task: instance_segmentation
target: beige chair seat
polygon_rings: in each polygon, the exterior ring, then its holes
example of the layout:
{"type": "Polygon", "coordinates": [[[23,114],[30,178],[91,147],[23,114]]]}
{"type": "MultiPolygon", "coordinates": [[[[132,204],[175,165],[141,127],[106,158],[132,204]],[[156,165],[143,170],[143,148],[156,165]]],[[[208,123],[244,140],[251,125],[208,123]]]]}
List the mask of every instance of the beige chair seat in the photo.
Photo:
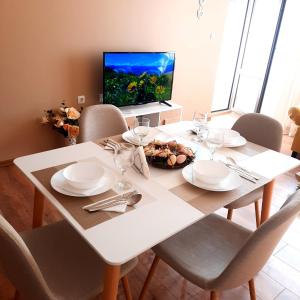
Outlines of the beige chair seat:
{"type": "Polygon", "coordinates": [[[205,290],[210,290],[211,293],[210,300],[218,300],[220,291],[235,288],[243,284],[248,281],[251,300],[256,300],[254,280],[253,278],[263,267],[271,255],[281,238],[300,211],[300,190],[289,197],[280,210],[262,224],[253,232],[241,226],[214,214],[203,219],[153,248],[153,250],[156,254],[141,292],[139,300],[143,300],[160,258],[187,279],[205,290]]]}
{"type": "Polygon", "coordinates": [[[217,215],[212,214],[165,241],[154,247],[153,251],[163,260],[189,281],[205,289],[211,289],[215,288],[214,281],[224,270],[232,259],[234,258],[246,241],[252,232],[232,222],[217,215]]]}
{"type": "Polygon", "coordinates": [[[236,209],[247,206],[248,205],[252,203],[261,199],[263,192],[263,187],[261,187],[257,189],[233,202],[225,206],[225,208],[230,209],[236,209]]]}
{"type": "MultiPolygon", "coordinates": [[[[250,142],[257,144],[269,149],[276,151],[280,151],[282,140],[282,136],[283,132],[282,125],[276,120],[268,116],[258,113],[250,113],[243,115],[236,121],[232,127],[232,129],[238,132],[250,142]]],[[[252,203],[255,205],[255,210],[256,222],[257,228],[260,224],[260,212],[258,199],[262,198],[263,192],[263,187],[245,196],[224,207],[228,209],[227,219],[232,219],[233,210],[246,206],[252,203]]]]}
{"type": "MultiPolygon", "coordinates": [[[[51,291],[55,296],[56,299],[68,299],[72,300],[79,299],[91,299],[100,293],[103,289],[104,262],[96,253],[79,235],[65,220],[57,223],[46,226],[28,232],[20,233],[23,239],[38,265],[51,291]]],[[[121,269],[121,278],[137,265],[137,259],[134,259],[123,265],[121,269]]]]}

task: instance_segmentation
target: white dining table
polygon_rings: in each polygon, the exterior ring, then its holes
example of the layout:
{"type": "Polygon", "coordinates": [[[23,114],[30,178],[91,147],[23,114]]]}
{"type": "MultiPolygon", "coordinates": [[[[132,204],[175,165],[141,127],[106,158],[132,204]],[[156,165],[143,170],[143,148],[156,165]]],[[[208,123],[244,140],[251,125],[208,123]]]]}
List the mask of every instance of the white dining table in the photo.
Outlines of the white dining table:
{"type": "MultiPolygon", "coordinates": [[[[136,189],[143,194],[143,199],[135,209],[88,228],[83,228],[76,219],[58,200],[54,193],[32,174],[37,171],[60,165],[93,158],[99,160],[108,168],[114,169],[113,156],[110,151],[106,151],[97,142],[88,142],[16,158],[14,163],[27,177],[35,187],[35,192],[33,222],[33,227],[41,226],[43,221],[44,199],[48,200],[64,217],[74,228],[93,248],[106,263],[104,286],[102,299],[116,299],[120,274],[120,266],[194,223],[213,211],[234,200],[241,195],[250,192],[256,188],[241,189],[241,193],[228,193],[223,197],[221,192],[210,192],[207,199],[212,199],[218,193],[218,200],[225,198],[224,202],[218,202],[210,209],[202,209],[191,205],[180,196],[176,195],[172,190],[176,185],[185,183],[180,170],[163,170],[150,168],[151,175],[149,180],[136,172],[133,168],[127,171],[127,175],[134,184],[136,189]]],[[[234,148],[221,148],[217,155],[234,157],[240,164],[263,177],[264,192],[262,222],[267,219],[270,207],[273,183],[276,177],[300,165],[299,161],[286,155],[270,150],[256,151],[262,147],[250,145],[234,148]]],[[[191,122],[181,122],[156,128],[158,137],[169,139],[174,138],[190,143],[196,149],[198,159],[207,158],[208,152],[202,144],[192,142],[193,136],[190,131],[192,125],[191,122]]],[[[207,194],[203,194],[202,201],[207,194]]],[[[198,191],[193,189],[193,193],[198,191]]]]}

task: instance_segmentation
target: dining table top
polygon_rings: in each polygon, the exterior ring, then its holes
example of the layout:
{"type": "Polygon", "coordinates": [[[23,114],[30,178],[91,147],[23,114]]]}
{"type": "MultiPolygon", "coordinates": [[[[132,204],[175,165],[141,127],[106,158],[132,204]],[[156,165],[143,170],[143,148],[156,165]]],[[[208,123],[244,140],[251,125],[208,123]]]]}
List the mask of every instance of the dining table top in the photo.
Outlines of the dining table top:
{"type": "MultiPolygon", "coordinates": [[[[67,199],[68,206],[60,198],[59,194],[52,189],[48,184],[39,177],[49,173],[52,168],[84,160],[96,160],[101,162],[104,167],[117,174],[111,151],[104,150],[98,141],[87,142],[16,158],[14,162],[36,187],[60,212],[65,218],[109,265],[121,265],[194,223],[209,214],[251,192],[262,187],[278,176],[300,165],[299,161],[286,155],[273,151],[252,143],[248,142],[244,146],[233,148],[222,148],[217,151],[216,159],[221,159],[227,156],[233,157],[242,166],[259,175],[260,179],[255,183],[242,179],[242,185],[238,188],[231,191],[217,192],[201,189],[186,182],[182,175],[182,169],[168,170],[150,167],[150,178],[145,178],[132,167],[125,173],[134,185],[135,189],[143,195],[142,201],[136,205],[136,207],[122,214],[111,214],[110,217],[98,223],[91,223],[87,226],[83,226],[77,219],[82,210],[72,210],[67,208],[84,200],[74,197],[67,199]]],[[[187,121],[176,123],[153,128],[151,134],[157,139],[169,140],[175,139],[193,148],[196,153],[197,159],[208,159],[209,155],[208,149],[203,144],[193,142],[192,123],[187,121]]],[[[101,212],[93,215],[93,220],[101,219],[101,212]]],[[[122,136],[114,136],[115,141],[122,141],[122,136]]]]}

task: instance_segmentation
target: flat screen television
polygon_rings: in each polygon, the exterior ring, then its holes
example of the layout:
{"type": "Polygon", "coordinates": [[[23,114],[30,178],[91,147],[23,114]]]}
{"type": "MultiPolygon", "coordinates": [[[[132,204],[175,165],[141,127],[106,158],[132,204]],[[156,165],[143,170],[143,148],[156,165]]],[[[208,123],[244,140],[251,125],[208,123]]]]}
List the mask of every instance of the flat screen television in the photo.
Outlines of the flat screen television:
{"type": "Polygon", "coordinates": [[[112,104],[119,107],[123,106],[143,104],[154,102],[163,102],[171,99],[175,60],[175,52],[103,52],[103,103],[108,104],[112,104]]]}

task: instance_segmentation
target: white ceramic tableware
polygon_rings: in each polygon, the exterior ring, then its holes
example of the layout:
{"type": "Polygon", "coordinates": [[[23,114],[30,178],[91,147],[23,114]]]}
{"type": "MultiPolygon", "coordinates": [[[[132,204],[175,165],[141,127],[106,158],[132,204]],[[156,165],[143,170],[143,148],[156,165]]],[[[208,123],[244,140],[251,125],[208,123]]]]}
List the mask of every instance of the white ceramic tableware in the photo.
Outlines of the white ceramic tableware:
{"type": "Polygon", "coordinates": [[[248,142],[247,141],[244,137],[240,136],[232,138],[229,142],[227,139],[227,142],[222,145],[225,147],[229,147],[227,148],[235,147],[239,147],[244,145],[248,142]]]}
{"type": "Polygon", "coordinates": [[[182,174],[185,180],[191,184],[202,189],[204,189],[210,191],[220,192],[233,190],[241,186],[242,182],[242,180],[238,174],[232,170],[230,170],[230,172],[226,180],[222,180],[220,183],[216,184],[207,184],[201,181],[194,178],[193,173],[193,165],[189,165],[182,169],[182,174]]]}
{"type": "Polygon", "coordinates": [[[193,170],[195,178],[200,181],[207,184],[217,184],[226,179],[228,176],[230,172],[229,168],[224,165],[223,163],[211,160],[199,160],[194,162],[193,166],[193,170]]]}
{"type": "Polygon", "coordinates": [[[73,187],[77,189],[89,189],[95,187],[100,181],[104,173],[104,169],[99,162],[77,162],[65,168],[63,172],[63,175],[68,183],[73,187]]]}
{"type": "Polygon", "coordinates": [[[141,146],[139,145],[145,146],[154,139],[155,133],[150,127],[150,129],[149,134],[143,139],[142,143],[140,143],[139,138],[133,135],[132,131],[127,131],[122,134],[122,139],[136,146],[141,146]]]}
{"type": "Polygon", "coordinates": [[[84,189],[77,189],[73,187],[68,183],[63,174],[64,170],[61,170],[55,173],[52,177],[50,181],[50,183],[54,190],[65,195],[76,197],[81,197],[92,196],[100,194],[105,192],[111,189],[115,183],[116,179],[116,178],[113,172],[109,170],[105,169],[104,174],[101,178],[98,184],[94,187],[90,189],[82,190],[84,189]]]}

